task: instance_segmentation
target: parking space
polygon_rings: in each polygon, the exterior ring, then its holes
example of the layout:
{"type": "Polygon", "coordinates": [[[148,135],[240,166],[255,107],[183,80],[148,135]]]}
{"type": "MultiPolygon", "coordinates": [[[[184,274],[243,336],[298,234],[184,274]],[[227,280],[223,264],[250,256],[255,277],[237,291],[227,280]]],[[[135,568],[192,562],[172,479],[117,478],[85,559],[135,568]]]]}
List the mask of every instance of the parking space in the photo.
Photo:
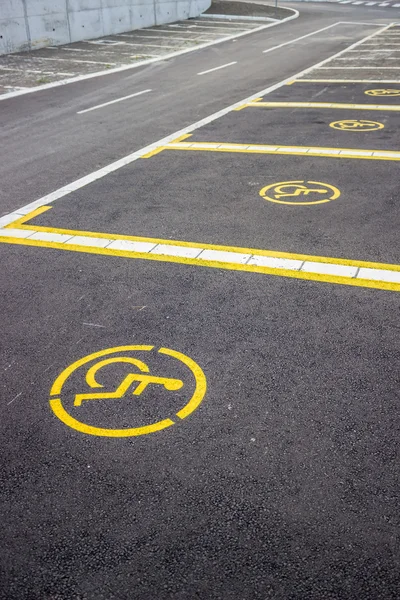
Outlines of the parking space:
{"type": "Polygon", "coordinates": [[[398,120],[394,111],[374,110],[346,107],[341,108],[329,107],[312,106],[296,107],[296,102],[284,106],[281,102],[275,107],[273,93],[266,102],[256,102],[244,110],[234,115],[229,115],[220,120],[217,127],[206,127],[196,133],[191,140],[192,142],[231,143],[258,145],[266,144],[277,147],[293,147],[297,146],[335,148],[343,149],[350,148],[368,150],[398,150],[397,131],[396,127],[398,120]],[[288,124],[283,136],[281,127],[288,124]]]}
{"type": "MultiPolygon", "coordinates": [[[[311,69],[300,78],[288,79],[235,104],[139,150],[134,145],[129,154],[88,173],[41,198],[25,198],[25,205],[0,219],[2,259],[1,297],[8,308],[2,326],[1,388],[4,393],[2,450],[6,458],[0,472],[6,507],[2,524],[10,562],[3,581],[8,599],[176,600],[306,600],[394,600],[399,593],[398,558],[393,542],[398,518],[398,306],[400,287],[399,207],[400,115],[400,78],[344,80],[343,70],[328,82],[311,69]]],[[[94,108],[89,105],[75,117],[84,129],[99,125],[81,113],[94,108]]]]}
{"type": "MultiPolygon", "coordinates": [[[[189,248],[182,247],[182,256],[197,258],[201,252],[190,243],[243,248],[256,248],[274,251],[388,263],[400,263],[400,250],[397,243],[400,209],[393,200],[399,182],[387,177],[388,165],[385,161],[335,160],[325,158],[274,156],[251,153],[212,152],[168,150],[147,160],[140,160],[99,182],[95,182],[68,196],[68,200],[54,203],[53,207],[25,221],[31,228],[27,233],[46,231],[68,235],[68,230],[73,230],[67,244],[79,243],[71,235],[84,235],[86,231],[105,234],[104,246],[109,245],[112,236],[136,236],[141,243],[148,245],[153,256],[157,254],[154,245],[172,240],[188,243],[189,248]],[[376,182],[385,180],[385,193],[381,192],[376,182]],[[316,182],[308,185],[308,192],[304,188],[304,180],[316,182]],[[385,208],[377,219],[377,205],[385,208]],[[196,171],[195,183],[191,174],[196,171]]],[[[116,241],[111,247],[124,250],[124,243],[116,241]]],[[[37,232],[32,239],[40,239],[37,232]]]]}
{"type": "MultiPolygon", "coordinates": [[[[398,126],[400,105],[395,103],[398,89],[365,82],[330,83],[314,81],[312,70],[307,81],[291,81],[269,94],[240,105],[220,118],[147,153],[138,154],[139,159],[96,182],[96,177],[66,192],[67,200],[51,203],[51,196],[9,217],[2,234],[4,241],[110,255],[216,267],[388,289],[400,289],[400,255],[396,244],[400,211],[394,201],[398,180],[392,175],[400,158],[398,126]]],[[[380,39],[381,33],[368,39],[380,39]]]]}

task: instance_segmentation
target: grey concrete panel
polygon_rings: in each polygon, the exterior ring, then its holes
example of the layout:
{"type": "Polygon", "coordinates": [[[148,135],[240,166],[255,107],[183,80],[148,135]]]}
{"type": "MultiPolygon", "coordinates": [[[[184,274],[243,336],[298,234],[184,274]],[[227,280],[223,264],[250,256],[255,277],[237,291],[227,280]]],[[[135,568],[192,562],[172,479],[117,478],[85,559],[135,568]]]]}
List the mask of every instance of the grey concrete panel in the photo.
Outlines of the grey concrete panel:
{"type": "Polygon", "coordinates": [[[24,17],[15,17],[13,18],[0,20],[0,54],[4,54],[19,50],[28,49],[28,41],[26,25],[24,17]]]}
{"type": "Polygon", "coordinates": [[[206,10],[210,5],[210,0],[62,0],[3,0],[5,5],[1,7],[0,34],[0,55],[23,50],[67,43],[125,32],[130,30],[197,16],[206,10]]]}

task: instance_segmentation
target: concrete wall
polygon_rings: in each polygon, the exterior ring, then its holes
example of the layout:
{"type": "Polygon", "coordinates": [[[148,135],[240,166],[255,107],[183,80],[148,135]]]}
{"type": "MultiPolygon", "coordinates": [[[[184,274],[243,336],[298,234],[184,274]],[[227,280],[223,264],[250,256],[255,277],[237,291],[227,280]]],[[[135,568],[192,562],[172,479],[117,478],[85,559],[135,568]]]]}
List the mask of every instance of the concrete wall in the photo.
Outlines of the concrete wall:
{"type": "Polygon", "coordinates": [[[198,16],[210,6],[212,0],[0,0],[0,54],[32,49],[89,39],[188,18],[198,16]]]}

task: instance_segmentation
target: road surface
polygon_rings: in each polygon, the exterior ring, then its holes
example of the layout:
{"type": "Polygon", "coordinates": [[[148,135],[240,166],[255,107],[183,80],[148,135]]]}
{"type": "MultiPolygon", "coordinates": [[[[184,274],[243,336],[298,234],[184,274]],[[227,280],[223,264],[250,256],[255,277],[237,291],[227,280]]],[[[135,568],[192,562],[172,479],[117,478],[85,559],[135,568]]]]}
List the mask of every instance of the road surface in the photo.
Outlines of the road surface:
{"type": "Polygon", "coordinates": [[[0,225],[2,331],[0,369],[1,399],[2,581],[0,597],[9,600],[267,600],[395,600],[400,586],[398,538],[399,326],[398,321],[400,281],[399,204],[400,27],[394,24],[399,13],[389,7],[294,3],[299,19],[154,64],[1,100],[0,225]]]}

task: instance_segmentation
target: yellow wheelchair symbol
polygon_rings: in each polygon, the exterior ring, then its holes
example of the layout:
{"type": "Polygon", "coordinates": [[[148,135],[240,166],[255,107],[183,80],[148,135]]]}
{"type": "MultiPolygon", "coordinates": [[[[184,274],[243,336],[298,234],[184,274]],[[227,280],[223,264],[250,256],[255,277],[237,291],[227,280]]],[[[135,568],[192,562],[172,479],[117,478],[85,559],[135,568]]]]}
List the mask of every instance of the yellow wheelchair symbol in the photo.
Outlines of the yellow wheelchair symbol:
{"type": "Polygon", "coordinates": [[[372,89],[370,90],[366,90],[364,93],[367,95],[377,97],[393,97],[400,96],[400,90],[398,89],[372,89]]]}
{"type": "Polygon", "coordinates": [[[104,386],[96,381],[95,375],[99,370],[112,363],[129,363],[136,366],[142,373],[131,373],[126,376],[115,391],[109,392],[94,393],[76,394],[74,402],[74,406],[80,406],[82,401],[106,399],[122,399],[134,383],[138,383],[137,387],[132,391],[132,395],[141,395],[149,384],[155,384],[163,386],[167,390],[172,391],[179,390],[183,385],[183,381],[176,379],[141,374],[143,373],[149,373],[149,368],[143,361],[128,357],[116,357],[114,358],[106,359],[96,364],[89,369],[86,376],[86,381],[90,388],[102,388],[104,386]]]}
{"type": "MultiPolygon", "coordinates": [[[[97,407],[91,401],[128,399],[132,396],[140,396],[150,387],[152,401],[165,398],[160,393],[160,389],[172,393],[183,389],[184,405],[176,413],[177,419],[184,419],[197,409],[204,397],[206,390],[206,378],[201,368],[189,357],[173,349],[161,348],[155,353],[153,346],[139,346],[123,346],[100,351],[80,359],[65,369],[54,382],[50,392],[50,406],[55,415],[66,425],[75,430],[91,435],[107,437],[126,437],[143,435],[159,431],[175,424],[174,420],[167,418],[135,427],[123,428],[104,428],[82,422],[77,417],[82,414],[91,415],[92,408],[82,411],[82,407],[97,407]],[[96,361],[86,371],[85,381],[90,391],[106,387],[98,381],[99,373],[106,367],[117,365],[129,365],[129,373],[125,375],[113,389],[99,392],[94,391],[74,393],[70,390],[76,386],[76,380],[72,377],[75,373],[86,369],[86,364],[96,361]],[[157,364],[157,356],[161,355],[173,361],[169,363],[174,369],[174,361],[178,361],[186,367],[186,380],[151,373],[148,364],[134,355],[146,353],[153,364],[157,364]]],[[[181,395],[175,401],[182,402],[181,395]]],[[[165,370],[165,363],[162,361],[162,369],[165,370]]],[[[132,402],[132,413],[135,407],[132,402]]],[[[94,413],[93,420],[97,419],[94,413]]]]}
{"type": "Polygon", "coordinates": [[[384,124],[367,120],[344,120],[330,123],[330,127],[343,131],[362,131],[366,132],[379,130],[384,128],[384,124]]]}
{"type": "Polygon", "coordinates": [[[310,205],[326,203],[336,199],[340,196],[340,191],[336,187],[329,184],[313,181],[297,180],[275,183],[265,187],[260,191],[260,196],[266,200],[274,203],[292,205],[310,205]],[[292,198],[298,198],[298,200],[289,200],[292,198]]]}

